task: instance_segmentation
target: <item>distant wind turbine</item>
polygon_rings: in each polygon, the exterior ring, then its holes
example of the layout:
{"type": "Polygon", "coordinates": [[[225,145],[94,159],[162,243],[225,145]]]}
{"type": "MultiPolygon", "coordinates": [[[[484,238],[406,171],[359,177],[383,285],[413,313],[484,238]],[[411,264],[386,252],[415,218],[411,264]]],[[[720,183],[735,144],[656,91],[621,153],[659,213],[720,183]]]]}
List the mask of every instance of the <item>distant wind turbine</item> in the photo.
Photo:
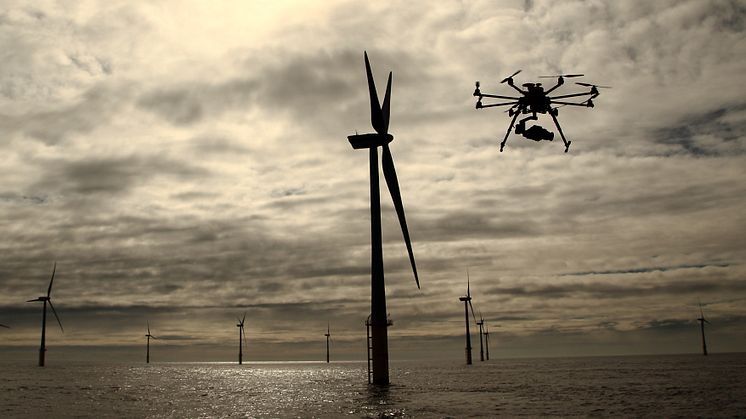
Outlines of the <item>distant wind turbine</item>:
{"type": "Polygon", "coordinates": [[[329,363],[330,361],[330,349],[329,345],[330,341],[330,326],[328,322],[327,333],[325,334],[326,338],[326,362],[329,363]]]}
{"type": "Polygon", "coordinates": [[[469,309],[471,306],[472,315],[476,323],[473,307],[471,302],[470,289],[470,283],[468,269],[467,272],[467,295],[459,298],[460,301],[464,302],[465,312],[466,341],[466,346],[465,350],[466,354],[466,364],[471,366],[472,362],[472,351],[470,335],[469,326],[469,309]]]}
{"type": "Polygon", "coordinates": [[[37,299],[29,300],[26,302],[43,302],[43,315],[42,319],[41,342],[39,353],[39,363],[38,365],[43,367],[45,364],[45,356],[46,348],[45,344],[46,318],[46,308],[48,303],[63,333],[65,332],[51,300],[51,294],[56,268],[56,261],[54,264],[53,271],[48,288],[47,295],[38,297],[37,299]]]}
{"type": "Polygon", "coordinates": [[[239,329],[239,348],[238,361],[239,365],[242,365],[243,352],[242,349],[243,344],[245,341],[245,332],[244,325],[246,314],[245,312],[243,316],[241,319],[238,319],[238,324],[236,325],[239,329]]]}
{"type": "Polygon", "coordinates": [[[371,123],[376,133],[349,135],[348,139],[353,149],[369,149],[371,214],[371,317],[369,324],[372,332],[372,348],[373,384],[389,385],[388,354],[387,317],[383,261],[378,159],[378,148],[382,147],[382,167],[384,176],[393,201],[409,256],[416,283],[419,289],[419,281],[395,167],[389,145],[393,138],[388,132],[390,112],[390,102],[392,75],[390,71],[382,106],[379,102],[370,64],[366,51],[364,55],[371,107],[371,123]]]}
{"type": "Polygon", "coordinates": [[[485,361],[485,357],[483,341],[483,332],[484,320],[481,313],[481,309],[480,312],[480,320],[475,323],[479,326],[480,348],[480,361],[485,361]]]}
{"type": "Polygon", "coordinates": [[[701,330],[702,343],[703,355],[705,356],[709,355],[708,354],[705,337],[704,324],[705,322],[709,324],[710,324],[710,322],[704,318],[702,307],[702,303],[699,303],[700,313],[700,318],[696,319],[700,322],[701,330]]]}
{"type": "Polygon", "coordinates": [[[157,339],[156,337],[152,335],[149,326],[149,321],[147,324],[147,334],[145,335],[147,339],[146,350],[146,363],[149,363],[149,357],[150,359],[149,352],[149,342],[151,338],[153,339],[157,339]]]}
{"type": "Polygon", "coordinates": [[[490,359],[489,354],[489,331],[488,326],[485,326],[485,331],[484,335],[485,339],[486,355],[486,360],[488,360],[490,359]]]}

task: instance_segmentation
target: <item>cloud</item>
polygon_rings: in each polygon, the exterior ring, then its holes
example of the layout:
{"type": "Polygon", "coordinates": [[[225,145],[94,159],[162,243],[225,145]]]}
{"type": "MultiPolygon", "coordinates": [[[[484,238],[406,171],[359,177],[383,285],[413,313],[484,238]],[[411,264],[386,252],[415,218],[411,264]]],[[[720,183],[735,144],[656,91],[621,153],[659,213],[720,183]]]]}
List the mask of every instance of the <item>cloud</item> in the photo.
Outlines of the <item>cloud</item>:
{"type": "Polygon", "coordinates": [[[63,194],[75,194],[83,196],[89,196],[97,194],[118,194],[125,193],[140,183],[144,183],[147,179],[160,175],[169,175],[187,179],[208,175],[206,170],[179,161],[156,157],[129,156],[122,158],[109,158],[74,161],[53,161],[44,163],[46,172],[43,178],[33,185],[32,189],[53,191],[63,194]]]}
{"type": "Polygon", "coordinates": [[[254,80],[244,80],[238,79],[219,84],[206,84],[202,83],[184,86],[176,86],[147,93],[138,100],[137,105],[143,109],[151,111],[168,121],[177,125],[188,125],[199,121],[208,116],[212,117],[228,110],[234,110],[251,103],[258,83],[254,80]]]}
{"type": "Polygon", "coordinates": [[[81,98],[74,103],[50,110],[30,112],[22,116],[12,116],[0,115],[0,126],[3,132],[10,134],[20,133],[25,136],[41,141],[48,145],[55,145],[74,135],[87,134],[92,132],[99,127],[109,125],[115,113],[121,109],[122,101],[126,101],[128,93],[126,87],[118,87],[96,86],[87,91],[81,98]]]}
{"type": "Polygon", "coordinates": [[[627,274],[646,273],[659,271],[662,272],[679,269],[704,268],[709,266],[722,267],[728,267],[730,264],[707,264],[685,265],[665,267],[647,267],[612,270],[602,271],[574,272],[562,274],[560,276],[574,276],[597,275],[620,274],[627,274]]]}
{"type": "MultiPolygon", "coordinates": [[[[156,7],[136,4],[17,7],[13,4],[0,9],[0,45],[5,54],[0,75],[0,217],[1,223],[0,316],[18,322],[9,336],[14,345],[29,345],[37,340],[38,309],[22,303],[45,288],[53,260],[59,261],[55,295],[70,334],[65,345],[138,345],[147,320],[165,334],[204,348],[235,337],[234,317],[246,310],[267,355],[283,355],[266,342],[285,342],[288,354],[302,354],[301,342],[313,342],[328,320],[349,343],[361,338],[363,321],[369,312],[370,270],[369,173],[366,153],[351,150],[346,135],[372,131],[362,52],[369,52],[380,97],[389,71],[393,71],[392,146],[422,285],[417,291],[385,183],[381,181],[384,259],[389,310],[396,321],[391,342],[409,342],[407,336],[454,347],[463,327],[460,302],[468,267],[476,306],[500,331],[514,354],[546,352],[553,342],[571,354],[581,341],[603,353],[639,351],[628,339],[667,339],[664,348],[683,348],[698,300],[734,330],[745,313],[733,296],[743,292],[744,256],[744,105],[739,88],[745,77],[744,7],[737,2],[556,2],[543,1],[370,3],[342,0],[293,7],[183,3],[156,7]],[[498,147],[510,120],[501,111],[474,109],[474,80],[481,80],[484,92],[506,92],[499,80],[520,68],[519,82],[558,72],[583,72],[583,81],[612,85],[597,98],[595,109],[560,109],[560,121],[573,146],[567,155],[556,142],[534,144],[512,134],[504,153],[498,147]]],[[[744,338],[728,328],[729,347],[743,351],[744,338]]]]}
{"type": "Polygon", "coordinates": [[[495,287],[486,291],[491,294],[507,295],[515,297],[524,297],[522,296],[561,298],[587,296],[591,298],[608,298],[612,299],[636,297],[646,297],[653,293],[660,296],[689,295],[695,296],[699,294],[714,292],[733,293],[738,293],[746,289],[746,284],[742,281],[719,281],[701,280],[695,281],[664,283],[658,283],[654,285],[619,285],[600,282],[590,283],[569,283],[553,285],[526,286],[514,287],[495,287]]]}

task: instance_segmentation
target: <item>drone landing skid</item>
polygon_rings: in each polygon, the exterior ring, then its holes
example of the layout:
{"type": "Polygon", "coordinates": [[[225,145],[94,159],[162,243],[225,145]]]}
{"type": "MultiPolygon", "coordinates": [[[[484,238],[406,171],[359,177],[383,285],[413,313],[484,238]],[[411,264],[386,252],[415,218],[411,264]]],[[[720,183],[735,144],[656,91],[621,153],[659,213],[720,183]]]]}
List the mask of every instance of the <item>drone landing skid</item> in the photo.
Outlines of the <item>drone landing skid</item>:
{"type": "Polygon", "coordinates": [[[519,110],[515,112],[512,119],[508,129],[503,140],[500,144],[500,152],[502,152],[513,127],[515,122],[519,115],[521,109],[519,109],[519,110]]]}

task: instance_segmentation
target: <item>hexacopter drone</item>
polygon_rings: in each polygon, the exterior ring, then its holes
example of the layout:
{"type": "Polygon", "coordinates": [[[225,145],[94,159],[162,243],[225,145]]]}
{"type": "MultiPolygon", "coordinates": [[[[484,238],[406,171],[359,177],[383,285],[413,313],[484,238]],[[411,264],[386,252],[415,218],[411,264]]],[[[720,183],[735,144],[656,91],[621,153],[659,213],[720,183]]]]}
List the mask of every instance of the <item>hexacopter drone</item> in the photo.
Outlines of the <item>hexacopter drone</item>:
{"type": "Polygon", "coordinates": [[[599,95],[598,88],[609,88],[609,86],[601,86],[588,83],[576,82],[576,84],[590,88],[590,92],[569,94],[551,97],[547,96],[552,92],[564,84],[564,78],[580,77],[584,74],[573,74],[550,76],[540,76],[540,78],[558,78],[557,84],[546,92],[540,83],[524,83],[525,91],[515,85],[512,78],[522,71],[519,70],[504,79],[499,83],[506,83],[521,93],[522,97],[517,97],[487,94],[483,94],[480,90],[480,82],[476,81],[476,88],[473,95],[477,97],[476,109],[500,106],[510,106],[507,112],[512,118],[510,125],[504,138],[500,145],[501,153],[516,120],[520,114],[531,114],[519,121],[515,128],[515,133],[534,141],[552,141],[555,134],[536,124],[526,129],[526,122],[538,120],[537,113],[550,114],[565,146],[565,152],[568,152],[571,142],[567,141],[557,119],[558,107],[568,105],[573,106],[594,107],[593,99],[599,95]],[[482,98],[502,99],[511,101],[482,105],[482,98]],[[579,103],[556,100],[585,96],[590,96],[579,103]]]}

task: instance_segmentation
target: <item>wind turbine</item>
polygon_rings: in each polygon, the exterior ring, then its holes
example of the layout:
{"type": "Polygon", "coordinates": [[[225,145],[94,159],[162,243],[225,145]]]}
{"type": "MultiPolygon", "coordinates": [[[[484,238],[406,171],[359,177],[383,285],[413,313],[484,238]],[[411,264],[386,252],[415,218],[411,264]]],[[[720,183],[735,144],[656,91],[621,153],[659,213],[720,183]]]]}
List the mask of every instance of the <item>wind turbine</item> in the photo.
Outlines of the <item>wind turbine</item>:
{"type": "Polygon", "coordinates": [[[484,320],[481,313],[481,309],[480,312],[480,320],[475,323],[479,326],[480,348],[480,361],[485,361],[485,357],[483,341],[483,332],[484,320]]]}
{"type": "Polygon", "coordinates": [[[330,353],[329,349],[330,335],[330,327],[328,322],[328,324],[327,333],[325,334],[326,338],[326,362],[329,363],[330,361],[330,353]]]}
{"type": "Polygon", "coordinates": [[[147,337],[146,354],[146,363],[149,363],[149,342],[151,338],[153,339],[157,339],[156,337],[151,334],[149,326],[149,321],[147,324],[147,332],[148,332],[145,336],[147,337]]]}
{"type": "Polygon", "coordinates": [[[245,332],[244,325],[246,314],[245,312],[242,319],[238,319],[239,324],[235,325],[239,328],[239,348],[238,361],[239,365],[242,365],[242,356],[243,358],[242,346],[245,341],[245,332]]]}
{"type": "Polygon", "coordinates": [[[467,270],[467,295],[459,298],[460,301],[464,302],[465,312],[466,339],[466,346],[465,350],[466,354],[466,364],[471,366],[472,362],[471,343],[469,327],[469,309],[471,306],[472,315],[476,323],[473,307],[471,302],[470,289],[470,282],[469,278],[468,269],[467,270]]]}
{"type": "Polygon", "coordinates": [[[489,360],[489,330],[487,326],[485,326],[485,332],[484,334],[485,338],[486,356],[486,360],[489,360]]]}
{"type": "Polygon", "coordinates": [[[700,318],[696,319],[700,322],[701,329],[702,343],[703,355],[706,356],[708,355],[705,337],[704,324],[705,322],[709,324],[710,324],[710,322],[704,318],[703,312],[702,309],[702,305],[703,304],[699,303],[700,313],[700,318]]]}
{"type": "Polygon", "coordinates": [[[376,133],[347,136],[353,149],[369,149],[370,170],[371,230],[371,314],[373,373],[373,383],[380,385],[389,384],[387,332],[387,316],[383,260],[378,160],[378,147],[382,147],[382,169],[401,227],[416,283],[419,289],[419,281],[396,173],[392,156],[388,145],[394,138],[388,131],[390,112],[390,104],[392,73],[389,73],[383,104],[379,105],[377,93],[366,51],[364,55],[371,107],[371,123],[376,133]]]}
{"type": "Polygon", "coordinates": [[[43,302],[43,315],[42,319],[41,342],[39,353],[39,366],[45,366],[45,355],[46,349],[45,342],[46,320],[46,313],[47,303],[48,303],[63,333],[65,332],[51,300],[51,294],[55,272],[56,272],[56,261],[54,264],[53,271],[46,296],[41,296],[36,299],[26,301],[29,302],[36,302],[38,301],[43,302]]]}

